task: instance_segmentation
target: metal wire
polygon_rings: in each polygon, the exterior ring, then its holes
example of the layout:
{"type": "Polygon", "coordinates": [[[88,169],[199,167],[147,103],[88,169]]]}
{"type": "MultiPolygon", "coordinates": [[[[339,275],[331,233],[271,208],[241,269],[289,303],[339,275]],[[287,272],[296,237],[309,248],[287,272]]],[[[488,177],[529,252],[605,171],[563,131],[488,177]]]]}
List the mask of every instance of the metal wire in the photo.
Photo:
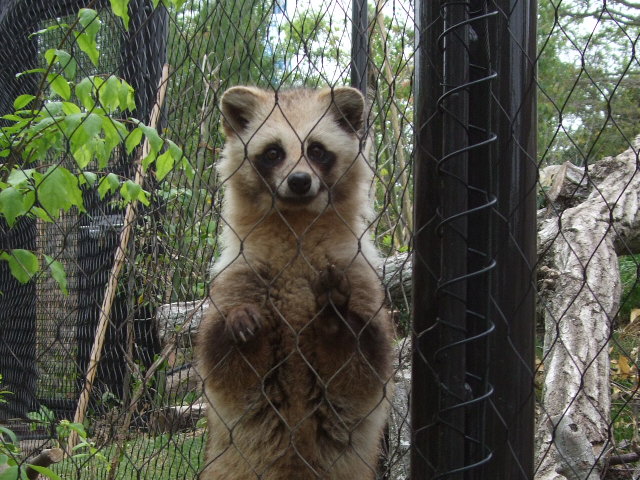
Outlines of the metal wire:
{"type": "MultiPolygon", "coordinates": [[[[321,273],[304,249],[311,227],[300,233],[281,272],[253,263],[244,237],[238,255],[226,266],[211,266],[223,253],[221,235],[233,236],[221,202],[230,182],[215,172],[226,137],[219,101],[227,88],[240,84],[259,85],[277,99],[267,118],[286,112],[288,88],[353,85],[367,96],[364,126],[373,147],[369,167],[374,207],[366,232],[352,230],[355,255],[344,267],[353,269],[371,237],[383,260],[367,262],[384,283],[386,302],[375,314],[391,316],[395,325],[393,378],[375,378],[391,403],[379,460],[361,458],[375,479],[445,479],[589,478],[635,478],[639,348],[634,317],[639,267],[635,216],[629,213],[638,184],[638,99],[638,9],[628,2],[548,2],[493,0],[264,2],[260,0],[190,0],[179,10],[154,6],[152,0],[130,0],[128,30],[103,0],[8,0],[0,3],[0,114],[12,113],[16,96],[37,91],[42,78],[17,73],[43,66],[43,53],[50,48],[66,49],[78,57],[77,78],[115,75],[128,81],[136,91],[135,117],[149,123],[164,65],[169,64],[168,90],[157,128],[183,149],[188,168],[174,168],[164,180],[145,179],[151,205],[136,211],[124,269],[120,275],[85,423],[95,452],[85,458],[69,458],[54,467],[64,479],[193,479],[221,459],[206,457],[205,410],[216,402],[202,394],[203,380],[195,369],[194,343],[203,313],[222,308],[219,298],[207,296],[212,282],[242,264],[266,291],[264,306],[291,335],[292,344],[271,338],[274,356],[265,372],[244,353],[240,357],[261,380],[258,395],[266,412],[293,437],[309,419],[334,418],[345,428],[342,407],[328,400],[327,391],[351,365],[347,361],[328,382],[300,344],[317,322],[315,315],[299,333],[287,312],[279,311],[275,287],[291,265],[321,273]],[[298,360],[315,380],[308,393],[317,404],[292,425],[284,410],[279,373],[298,360]],[[83,6],[100,10],[99,65],[94,67],[64,30],[83,6]],[[570,446],[586,442],[588,456],[573,455],[570,446]],[[598,280],[617,277],[607,293],[598,289],[598,280]],[[588,304],[590,318],[576,316],[575,309],[588,304]],[[55,25],[63,28],[33,37],[31,33],[55,25]],[[598,219],[589,228],[580,223],[585,217],[598,219]],[[552,382],[565,374],[566,389],[552,382]],[[594,236],[592,251],[581,249],[594,236]]],[[[116,195],[103,197],[94,189],[83,188],[86,212],[66,211],[54,224],[23,217],[11,228],[0,216],[0,253],[22,248],[57,259],[65,266],[70,295],[65,296],[45,269],[25,285],[13,278],[6,261],[0,259],[0,389],[11,392],[0,405],[0,424],[17,431],[25,457],[60,440],[55,425],[74,416],[88,370],[98,322],[126,218],[116,195]]],[[[341,457],[322,467],[302,454],[300,445],[290,440],[303,478],[330,478],[341,457]]],[[[354,329],[348,314],[339,318],[354,342],[353,358],[375,371],[367,352],[366,331],[354,329]]],[[[106,169],[125,180],[134,177],[134,157],[117,148],[106,169]]],[[[50,156],[45,163],[24,168],[75,167],[71,155],[50,156]]],[[[293,115],[282,120],[303,148],[309,133],[299,131],[293,115]]],[[[258,477],[279,462],[271,457],[248,467],[258,477]]],[[[297,225],[278,211],[284,230],[294,232],[297,225]]],[[[248,407],[241,418],[252,418],[258,409],[248,407]]],[[[356,436],[350,430],[342,456],[356,436]]],[[[254,138],[244,143],[246,158],[253,145],[254,138]]],[[[251,451],[238,455],[252,462],[251,451]]],[[[267,202],[275,209],[275,191],[267,202]]],[[[318,123],[332,112],[318,113],[318,123]]]]}

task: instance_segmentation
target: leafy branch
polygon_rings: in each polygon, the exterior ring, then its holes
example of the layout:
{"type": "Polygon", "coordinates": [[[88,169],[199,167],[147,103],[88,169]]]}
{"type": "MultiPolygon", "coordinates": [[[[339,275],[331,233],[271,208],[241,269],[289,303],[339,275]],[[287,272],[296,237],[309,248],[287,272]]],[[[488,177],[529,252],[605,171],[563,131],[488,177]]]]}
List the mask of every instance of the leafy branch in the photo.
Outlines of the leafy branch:
{"type": "MultiPolygon", "coordinates": [[[[101,25],[98,13],[90,8],[82,8],[72,25],[61,24],[38,31],[33,35],[46,35],[53,30],[63,28],[66,32],[58,48],[48,49],[43,55],[47,67],[29,70],[18,75],[43,75],[37,93],[20,95],[13,102],[14,112],[0,117],[5,124],[0,129],[0,159],[6,159],[0,165],[0,218],[11,228],[22,218],[36,218],[49,223],[57,221],[63,212],[76,211],[85,212],[83,189],[96,189],[101,199],[117,200],[122,207],[137,202],[149,206],[149,194],[141,184],[108,171],[109,161],[115,153],[132,155],[145,139],[148,146],[140,163],[145,171],[152,169],[157,180],[161,182],[174,167],[188,168],[188,163],[177,145],[129,114],[136,109],[134,88],[116,75],[90,75],[76,82],[77,60],[63,48],[64,42],[73,36],[78,47],[96,67],[99,61],[98,36],[101,25]]],[[[26,283],[41,271],[41,261],[34,251],[22,249],[0,250],[0,260],[7,261],[12,275],[21,283],[26,283]]],[[[62,263],[43,254],[42,259],[63,292],[67,293],[66,277],[62,263]]],[[[128,0],[111,0],[113,11],[128,26],[128,0]]],[[[179,7],[183,2],[179,0],[168,0],[164,3],[179,7]]]]}

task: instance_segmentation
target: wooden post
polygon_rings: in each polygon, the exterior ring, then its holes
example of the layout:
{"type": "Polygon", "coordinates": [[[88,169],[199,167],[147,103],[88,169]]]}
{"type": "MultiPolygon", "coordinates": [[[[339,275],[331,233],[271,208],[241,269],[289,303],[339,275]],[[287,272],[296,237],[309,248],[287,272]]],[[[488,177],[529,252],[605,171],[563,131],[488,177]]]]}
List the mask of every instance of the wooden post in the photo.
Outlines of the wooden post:
{"type": "MultiPolygon", "coordinates": [[[[132,230],[135,224],[137,213],[137,200],[127,205],[123,228],[120,234],[120,242],[115,254],[114,262],[110,273],[104,298],[101,306],[96,334],[91,352],[84,385],[74,417],[74,423],[82,423],[85,417],[93,385],[97,374],[98,366],[102,353],[112,307],[116,293],[119,276],[126,259],[127,248],[132,230]]],[[[166,92],[168,77],[168,64],[165,64],[159,84],[156,102],[152,110],[149,123],[151,127],[156,128],[166,92]]],[[[135,171],[135,181],[138,185],[142,184],[145,173],[142,167],[142,159],[149,155],[150,147],[148,138],[145,138],[142,149],[136,160],[135,171]]],[[[68,454],[78,442],[78,434],[72,430],[67,447],[68,454]]]]}

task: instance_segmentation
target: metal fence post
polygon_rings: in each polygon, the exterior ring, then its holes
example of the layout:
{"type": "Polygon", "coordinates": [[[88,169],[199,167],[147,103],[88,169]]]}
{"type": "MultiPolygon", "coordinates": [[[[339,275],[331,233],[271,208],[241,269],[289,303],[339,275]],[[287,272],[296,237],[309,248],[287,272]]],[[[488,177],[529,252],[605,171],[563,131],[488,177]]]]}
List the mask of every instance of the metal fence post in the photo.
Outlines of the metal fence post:
{"type": "Polygon", "coordinates": [[[536,92],[535,73],[536,51],[536,1],[496,0],[494,9],[500,12],[492,21],[489,32],[493,68],[497,74],[492,86],[493,98],[491,116],[497,140],[491,147],[491,154],[494,160],[494,190],[497,200],[493,234],[496,268],[492,276],[491,291],[491,316],[496,328],[490,342],[490,381],[494,389],[488,414],[487,441],[492,447],[493,460],[486,470],[484,478],[533,479],[534,392],[535,320],[536,207],[536,185],[537,171],[536,148],[536,92]]]}
{"type": "Polygon", "coordinates": [[[414,276],[412,420],[412,479],[442,478],[471,480],[489,478],[532,478],[533,441],[533,365],[535,310],[532,270],[535,263],[535,84],[533,75],[535,58],[535,3],[510,0],[491,2],[484,0],[430,2],[425,0],[416,3],[417,44],[415,95],[416,117],[414,276]]]}
{"type": "MultiPolygon", "coordinates": [[[[21,285],[13,276],[6,261],[0,261],[0,375],[2,375],[2,387],[13,392],[6,399],[7,403],[0,413],[0,420],[11,418],[23,417],[37,405],[36,396],[37,369],[36,364],[36,284],[33,280],[21,285]]],[[[27,35],[36,29],[34,20],[16,14],[13,4],[4,1],[0,7],[0,65],[0,87],[3,94],[0,103],[0,116],[14,112],[13,101],[19,94],[34,93],[37,87],[37,79],[33,76],[25,75],[17,77],[19,73],[36,67],[37,41],[27,35]]],[[[0,251],[14,249],[31,249],[35,251],[37,232],[35,219],[30,218],[21,218],[11,228],[3,218],[0,222],[0,251]]],[[[3,125],[10,123],[2,120],[3,125]]]]}
{"type": "Polygon", "coordinates": [[[429,428],[437,414],[439,391],[435,387],[438,377],[427,354],[437,348],[437,339],[433,332],[438,311],[435,296],[440,275],[439,242],[436,232],[439,223],[437,183],[429,180],[437,177],[437,161],[442,155],[442,119],[437,104],[441,89],[443,64],[442,58],[434,48],[442,31],[442,24],[439,20],[439,2],[420,0],[416,2],[416,22],[415,109],[416,140],[414,166],[414,246],[413,291],[413,338],[411,412],[412,431],[411,448],[411,475],[414,480],[431,478],[438,459],[437,445],[441,443],[442,437],[435,429],[429,428]]]}

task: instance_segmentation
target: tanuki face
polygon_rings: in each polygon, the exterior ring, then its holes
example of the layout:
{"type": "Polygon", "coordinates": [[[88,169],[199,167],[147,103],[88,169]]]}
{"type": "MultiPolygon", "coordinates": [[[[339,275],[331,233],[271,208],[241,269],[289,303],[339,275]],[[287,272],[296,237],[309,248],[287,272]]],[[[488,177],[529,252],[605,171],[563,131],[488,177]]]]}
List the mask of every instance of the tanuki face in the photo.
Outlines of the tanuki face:
{"type": "Polygon", "coordinates": [[[371,177],[366,160],[368,146],[361,139],[364,99],[358,91],[349,87],[319,90],[295,90],[277,94],[250,87],[235,87],[225,93],[221,101],[225,132],[228,136],[219,169],[222,178],[247,199],[251,199],[255,209],[265,212],[274,207],[281,212],[303,210],[319,214],[332,205],[354,193],[351,189],[359,190],[353,178],[363,179],[366,189],[366,179],[371,177]]]}

